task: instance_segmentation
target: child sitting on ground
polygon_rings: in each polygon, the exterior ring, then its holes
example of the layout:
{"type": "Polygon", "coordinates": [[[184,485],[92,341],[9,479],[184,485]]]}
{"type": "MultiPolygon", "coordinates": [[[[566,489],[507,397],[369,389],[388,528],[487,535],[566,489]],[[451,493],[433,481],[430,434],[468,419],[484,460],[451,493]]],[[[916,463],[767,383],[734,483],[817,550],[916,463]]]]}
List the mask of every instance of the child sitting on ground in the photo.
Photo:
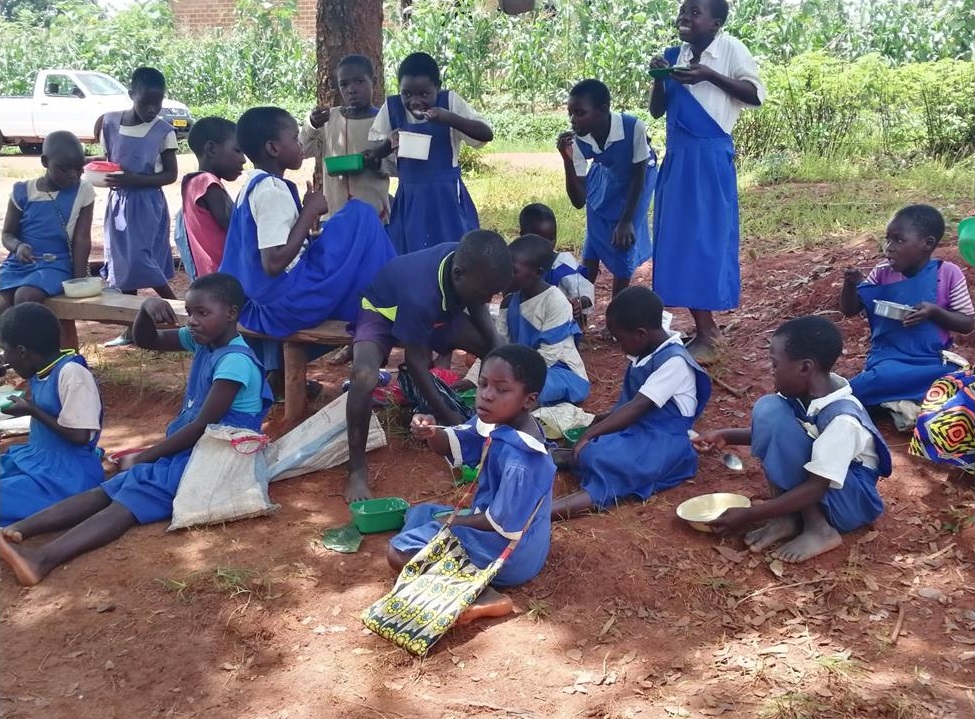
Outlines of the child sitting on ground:
{"type": "Polygon", "coordinates": [[[18,521],[63,499],[98,486],[104,478],[101,461],[96,451],[101,425],[102,407],[96,383],[83,358],[72,350],[59,350],[59,322],[50,310],[38,303],[26,302],[17,305],[0,315],[0,340],[4,361],[19,375],[29,381],[30,399],[14,397],[12,407],[1,410],[9,416],[30,416],[30,432],[28,442],[11,448],[0,457],[0,527],[18,521]]]}
{"type": "Polygon", "coordinates": [[[509,245],[513,266],[513,278],[509,288],[511,292],[502,302],[498,320],[498,329],[502,339],[528,346],[538,351],[545,361],[548,369],[544,386],[539,394],[539,404],[544,406],[566,402],[579,404],[589,396],[590,385],[583,361],[575,344],[582,333],[572,314],[572,306],[559,289],[547,283],[543,277],[550,268],[553,256],[551,243],[545,238],[538,235],[526,235],[516,239],[509,245]]]}
{"type": "Polygon", "coordinates": [[[572,469],[580,476],[580,490],[556,500],[553,505],[553,518],[567,518],[594,509],[608,509],[624,498],[634,496],[644,500],[693,476],[697,470],[697,456],[691,445],[688,432],[705,407],[711,393],[709,377],[692,358],[681,343],[679,334],[663,328],[663,308],[660,298],[647,287],[631,287],[620,292],[611,302],[607,310],[608,327],[629,359],[619,399],[611,412],[598,416],[577,442],[568,460],[561,451],[555,460],[563,468],[572,469]]]}
{"type": "Polygon", "coordinates": [[[550,242],[553,250],[556,254],[551,268],[543,279],[549,284],[562,290],[571,303],[575,320],[583,331],[587,328],[588,318],[594,305],[594,286],[571,252],[557,252],[557,221],[552,209],[538,202],[524,206],[519,215],[519,230],[521,235],[532,234],[542,236],[550,242]]]}
{"type": "Polygon", "coordinates": [[[876,266],[864,281],[859,269],[846,269],[840,300],[841,311],[848,317],[866,311],[871,330],[871,344],[863,371],[849,382],[854,395],[867,407],[907,400],[913,404],[908,408],[896,404],[892,407],[899,429],[909,429],[914,423],[916,408],[933,382],[947,372],[943,351],[951,346],[951,332],[967,334],[975,330],[975,311],[962,270],[953,263],[931,257],[946,229],[941,213],[929,205],[912,205],[899,210],[887,227],[884,249],[886,260],[876,266]],[[891,319],[880,315],[875,304],[883,300],[914,308],[903,320],[891,319]]]}
{"type": "Polygon", "coordinates": [[[124,456],[118,474],[100,487],[76,495],[4,528],[0,534],[0,557],[10,565],[22,586],[37,584],[55,568],[73,558],[114,541],[134,526],[169,519],[181,477],[194,447],[208,425],[215,423],[259,431],[272,401],[258,361],[237,332],[237,321],[244,298],[240,283],[228,274],[216,273],[196,279],[186,294],[185,305],[189,317],[186,328],[158,330],[156,325],[173,326],[177,320],[170,304],[155,297],[145,300],[132,328],[138,346],[158,351],[194,351],[181,412],[169,425],[164,440],[138,453],[124,456]],[[18,543],[35,536],[64,530],[63,534],[37,547],[17,547],[18,543]]]}
{"type": "MultiPolygon", "coordinates": [[[[477,419],[472,423],[446,429],[434,427],[438,419],[429,415],[415,415],[410,428],[414,437],[427,442],[431,449],[447,457],[455,465],[482,465],[470,514],[456,516],[450,526],[474,564],[483,569],[499,557],[511,540],[521,538],[491,584],[501,587],[524,584],[536,576],[543,567],[549,551],[551,535],[550,514],[555,467],[547,451],[544,436],[531,414],[545,381],[546,367],[541,355],[525,346],[508,344],[494,350],[484,358],[477,388],[477,419]]],[[[438,533],[451,506],[421,503],[408,510],[404,529],[389,541],[388,562],[397,572],[438,533]]],[[[510,598],[489,587],[457,620],[462,624],[481,617],[503,616],[514,609],[510,598]]]]}
{"type": "Polygon", "coordinates": [[[805,316],[783,323],[772,336],[770,350],[775,394],[759,398],[752,411],[751,428],[714,430],[701,434],[694,442],[698,451],[721,450],[730,445],[751,446],[751,454],[761,460],[772,499],[750,507],[728,509],[708,526],[720,536],[743,530],[747,525],[769,519],[766,525],[745,534],[745,542],[753,552],[760,552],[781,541],[789,540],[772,554],[785,562],[801,562],[841,546],[841,536],[874,521],[884,509],[876,487],[878,477],[891,474],[891,460],[888,448],[861,403],[852,394],[848,381],[830,371],[842,351],[842,337],[836,325],[820,316],[805,316]]]}
{"type": "Polygon", "coordinates": [[[221,264],[234,203],[221,181],[234,181],[241,175],[245,159],[237,140],[235,123],[220,117],[203,117],[195,123],[188,136],[188,142],[199,163],[199,171],[184,176],[181,187],[183,220],[196,276],[202,276],[216,272],[221,264]]]}
{"type": "MultiPolygon", "coordinates": [[[[379,111],[372,103],[373,90],[376,80],[372,60],[362,55],[346,55],[339,61],[336,72],[337,83],[344,107],[318,108],[312,111],[302,127],[299,135],[304,157],[326,158],[342,155],[362,153],[370,147],[369,132],[379,111]]],[[[372,158],[360,172],[344,172],[334,176],[327,173],[323,176],[323,189],[329,212],[338,212],[350,198],[355,197],[371,205],[383,223],[389,222],[389,169],[395,166],[391,160],[379,161],[372,158]]]]}
{"type": "Polygon", "coordinates": [[[379,381],[379,371],[396,345],[405,347],[405,364],[418,389],[441,424],[456,425],[466,419],[449,408],[440,394],[429,371],[433,350],[445,355],[458,347],[480,358],[502,343],[485,303],[511,283],[511,255],[502,237],[494,232],[477,230],[466,234],[459,243],[445,243],[396,258],[384,267],[364,293],[352,343],[353,359],[347,410],[349,445],[349,473],[345,495],[348,502],[369,497],[366,445],[372,405],[372,393],[379,381]]]}
{"type": "Polygon", "coordinates": [[[60,131],[47,136],[43,144],[41,163],[45,170],[43,177],[14,184],[3,225],[2,245],[10,254],[0,267],[0,312],[13,305],[25,302],[42,302],[46,297],[62,294],[64,280],[89,275],[88,263],[91,246],[91,230],[95,195],[93,187],[81,178],[84,164],[84,150],[79,140],[72,133],[60,131]]]}

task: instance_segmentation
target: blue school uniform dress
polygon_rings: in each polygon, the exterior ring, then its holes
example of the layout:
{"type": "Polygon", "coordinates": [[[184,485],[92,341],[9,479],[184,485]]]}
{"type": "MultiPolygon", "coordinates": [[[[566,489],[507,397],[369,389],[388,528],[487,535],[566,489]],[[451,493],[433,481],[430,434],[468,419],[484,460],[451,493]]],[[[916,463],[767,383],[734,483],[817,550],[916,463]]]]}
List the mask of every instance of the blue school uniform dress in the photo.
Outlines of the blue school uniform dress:
{"type": "MultiPolygon", "coordinates": [[[[522,315],[522,306],[521,294],[517,292],[512,294],[506,313],[507,334],[511,342],[522,344],[537,350],[542,345],[556,345],[571,339],[573,346],[582,335],[582,330],[569,313],[569,321],[540,330],[522,315]]],[[[574,372],[566,362],[560,360],[548,366],[545,383],[538,399],[539,404],[543,406],[555,404],[562,402],[580,403],[588,397],[590,389],[589,379],[574,372]]],[[[562,293],[558,288],[550,287],[545,292],[562,293]]],[[[560,299],[563,304],[568,300],[560,299]]]]}
{"type": "MultiPolygon", "coordinates": [[[[241,384],[231,407],[217,423],[258,432],[274,399],[263,377],[263,369],[252,351],[238,334],[228,345],[214,349],[194,343],[187,328],[179,330],[182,347],[194,353],[181,411],[167,427],[166,436],[170,436],[196,419],[215,379],[229,379],[241,384]]],[[[107,495],[130,511],[141,524],[170,519],[172,512],[172,505],[183,473],[192,453],[191,447],[182,452],[148,463],[138,464],[107,481],[102,487],[107,495]]]]}
{"type": "MultiPolygon", "coordinates": [[[[104,479],[101,460],[96,451],[100,430],[84,445],[72,444],[36,419],[31,417],[28,443],[13,447],[0,458],[0,526],[4,526],[29,516],[71,496],[97,487],[104,479]]],[[[29,380],[32,402],[55,418],[60,415],[62,408],[59,392],[59,374],[68,364],[76,363],[88,368],[85,359],[71,351],[62,356],[51,369],[42,376],[36,375],[29,380]]]]}
{"type": "Polygon", "coordinates": [[[703,411],[711,394],[710,378],[680,343],[670,343],[655,351],[645,363],[631,363],[626,372],[620,397],[614,409],[618,409],[634,398],[651,375],[671,358],[678,357],[684,360],[694,372],[697,405],[693,416],[684,416],[672,397],[662,407],[650,409],[631,425],[621,431],[596,437],[583,446],[578,458],[580,485],[590,496],[597,507],[604,509],[614,506],[618,500],[632,495],[644,500],[656,493],[675,486],[696,474],[698,455],[691,445],[688,431],[703,411]]]}
{"type": "MultiPolygon", "coordinates": [[[[430,122],[412,123],[407,121],[407,111],[399,95],[387,97],[386,104],[392,129],[430,135],[431,143],[427,161],[400,157],[397,161],[398,187],[391,209],[388,233],[397,253],[404,254],[448,242],[458,242],[465,233],[479,228],[477,210],[462,180],[460,166],[453,166],[453,149],[451,139],[451,129],[447,124],[430,122]]],[[[440,90],[437,97],[436,107],[449,110],[449,90],[440,90]]]]}
{"type": "MultiPolygon", "coordinates": [[[[550,547],[552,490],[556,469],[544,443],[507,425],[489,425],[478,421],[446,430],[455,467],[463,464],[476,465],[480,460],[485,440],[490,437],[491,444],[483,463],[476,492],[470,507],[474,513],[485,513],[495,532],[455,525],[451,528],[475,565],[483,569],[499,557],[511,539],[521,537],[518,545],[504,564],[492,584],[499,587],[520,585],[534,578],[544,566],[550,547]],[[529,526],[525,526],[537,506],[539,508],[529,526]]],[[[440,530],[442,523],[434,518],[434,514],[454,509],[448,505],[420,504],[408,509],[404,529],[389,541],[393,548],[412,555],[424,547],[440,530]]]]}
{"type": "Polygon", "coordinates": [[[31,246],[35,260],[30,263],[20,262],[12,252],[0,266],[0,290],[13,290],[22,286],[32,286],[40,289],[50,296],[59,295],[63,292],[62,282],[72,278],[73,274],[69,232],[73,232],[76,204],[90,204],[94,198],[92,189],[87,182],[52,193],[39,191],[36,186],[37,180],[14,183],[11,199],[22,212],[18,238],[31,246]]]}
{"type": "MultiPolygon", "coordinates": [[[[106,263],[101,273],[111,287],[124,291],[165,286],[175,273],[170,244],[168,206],[161,188],[118,187],[109,192],[104,225],[104,239],[106,263]]],[[[103,116],[102,130],[107,158],[129,172],[146,175],[156,173],[159,156],[165,148],[167,136],[174,133],[173,127],[160,118],[156,118],[142,137],[125,134],[121,127],[122,112],[109,112],[103,116]]]]}
{"type": "MultiPolygon", "coordinates": [[[[840,396],[811,416],[798,400],[777,395],[765,395],[753,407],[751,455],[760,459],[769,482],[785,493],[808,480],[807,466],[812,456],[814,437],[821,435],[828,425],[842,414],[851,417],[871,434],[878,461],[877,469],[873,469],[857,461],[852,462],[840,487],[834,480],[819,503],[830,525],[841,532],[851,532],[875,520],[883,511],[883,504],[876,486],[879,477],[889,476],[892,470],[890,453],[884,440],[862,405],[846,391],[844,396],[840,396]]],[[[846,385],[846,381],[835,376],[837,384],[846,385]]]]}
{"type": "MultiPolygon", "coordinates": [[[[304,252],[291,268],[273,277],[265,272],[261,262],[257,225],[251,209],[250,196],[259,185],[275,176],[265,172],[255,172],[243,191],[244,197],[235,204],[227,234],[226,247],[219,271],[234,275],[242,284],[247,300],[240,316],[240,323],[247,329],[278,338],[284,338],[300,330],[314,327],[328,319],[351,321],[356,317],[362,293],[378,272],[395,254],[374,209],[360,200],[352,199],[330,219],[323,223],[321,235],[308,243],[304,252]]],[[[296,184],[278,177],[288,188],[296,208],[300,212],[300,202],[296,184]]]]}
{"type": "Polygon", "coordinates": [[[902,321],[882,317],[876,314],[874,301],[883,300],[913,306],[925,301],[934,302],[936,297],[940,260],[931,260],[922,270],[912,277],[886,285],[860,283],[857,292],[867,315],[871,331],[871,344],[863,371],[849,381],[854,394],[865,406],[875,406],[887,401],[910,400],[920,402],[933,382],[949,371],[942,357],[942,350],[946,348],[938,326],[930,320],[913,327],[905,327],[902,321]]]}
{"type": "Polygon", "coordinates": [[[638,266],[651,258],[651,244],[648,214],[657,175],[656,154],[650,149],[644,185],[633,216],[635,242],[628,250],[619,250],[612,245],[613,232],[623,214],[633,172],[635,135],[638,119],[632,115],[612,113],[612,124],[618,116],[622,124],[622,137],[611,143],[607,137],[607,144],[601,151],[579,137],[575,139],[576,148],[586,160],[592,160],[586,178],[586,234],[582,257],[583,261],[599,260],[615,277],[630,278],[638,266]]]}
{"type": "MultiPolygon", "coordinates": [[[[683,85],[670,78],[664,80],[666,93],[666,151],[655,190],[654,213],[653,288],[666,305],[713,311],[729,310],[738,307],[740,294],[739,239],[739,207],[732,137],[708,113],[683,85]]],[[[664,51],[664,59],[675,65],[681,48],[673,47],[664,51]]]]}

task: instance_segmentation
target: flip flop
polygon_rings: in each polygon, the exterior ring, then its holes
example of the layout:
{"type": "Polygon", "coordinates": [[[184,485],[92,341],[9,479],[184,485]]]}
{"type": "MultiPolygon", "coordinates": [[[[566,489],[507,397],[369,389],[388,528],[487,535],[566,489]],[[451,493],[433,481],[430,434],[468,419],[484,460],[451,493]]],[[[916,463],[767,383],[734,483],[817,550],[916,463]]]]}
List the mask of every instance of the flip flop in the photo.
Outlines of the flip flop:
{"type": "Polygon", "coordinates": [[[103,346],[107,348],[121,347],[128,346],[133,344],[133,339],[127,338],[123,335],[119,335],[119,336],[109,341],[105,342],[103,346]]]}

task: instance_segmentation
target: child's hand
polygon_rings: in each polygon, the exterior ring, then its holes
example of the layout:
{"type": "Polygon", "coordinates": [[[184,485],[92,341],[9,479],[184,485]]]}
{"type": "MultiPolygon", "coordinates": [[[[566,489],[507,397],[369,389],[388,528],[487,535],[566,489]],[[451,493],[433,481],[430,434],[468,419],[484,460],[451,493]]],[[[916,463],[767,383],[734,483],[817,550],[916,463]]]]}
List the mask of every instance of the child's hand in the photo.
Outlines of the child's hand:
{"type": "Polygon", "coordinates": [[[711,430],[695,436],[692,440],[692,445],[694,449],[700,453],[708,453],[715,450],[724,450],[727,446],[727,442],[722,430],[711,430]]]}
{"type": "Polygon", "coordinates": [[[696,84],[703,81],[711,81],[714,76],[714,72],[709,66],[698,63],[690,65],[687,70],[677,70],[671,75],[674,79],[682,84],[696,84]]]}
{"type": "Polygon", "coordinates": [[[141,456],[141,452],[134,452],[120,457],[118,464],[118,470],[121,471],[129,470],[135,465],[140,463],[139,457],[141,456]]]}
{"type": "Polygon", "coordinates": [[[138,177],[137,173],[133,173],[126,170],[121,172],[109,174],[105,176],[105,182],[108,187],[112,188],[132,186],[137,185],[136,177],[138,177]]]}
{"type": "Polygon", "coordinates": [[[8,408],[3,410],[3,414],[14,417],[27,416],[33,416],[36,406],[29,400],[21,396],[13,395],[8,398],[13,404],[8,408]]]}
{"type": "Polygon", "coordinates": [[[652,58],[649,64],[650,68],[665,68],[670,67],[670,63],[661,55],[657,55],[652,58]]]}
{"type": "Polygon", "coordinates": [[[324,195],[321,191],[315,190],[311,182],[306,182],[306,192],[303,198],[302,205],[303,209],[307,209],[314,212],[318,215],[325,215],[328,211],[327,202],[324,195]]]}
{"type": "Polygon", "coordinates": [[[620,221],[614,229],[612,239],[612,244],[617,250],[626,251],[632,247],[635,241],[635,231],[633,223],[620,221]]]}
{"type": "Polygon", "coordinates": [[[914,311],[907,315],[903,320],[904,327],[911,327],[916,326],[926,321],[934,319],[941,309],[938,305],[930,302],[922,302],[914,307],[914,311]]]}
{"type": "Polygon", "coordinates": [[[411,433],[414,438],[418,440],[425,441],[431,439],[435,436],[437,429],[437,422],[435,417],[431,415],[419,414],[413,416],[410,427],[411,433]]]}
{"type": "Polygon", "coordinates": [[[727,509],[716,519],[707,524],[715,535],[722,536],[738,532],[750,523],[750,513],[748,508],[735,507],[727,509]]]}
{"type": "Polygon", "coordinates": [[[415,114],[418,118],[426,119],[428,121],[440,124],[449,124],[450,121],[453,114],[448,110],[438,107],[432,107],[424,112],[415,114]]]}
{"type": "Polygon", "coordinates": [[[149,297],[143,304],[142,308],[152,321],[158,326],[162,326],[173,327],[177,326],[178,322],[175,312],[172,307],[167,301],[157,297],[149,297]]]}
{"type": "Polygon", "coordinates": [[[858,285],[864,278],[864,276],[860,269],[853,267],[849,267],[844,270],[844,283],[849,284],[858,285]]]}
{"type": "Polygon", "coordinates": [[[582,449],[589,443],[590,439],[586,434],[584,434],[576,443],[572,449],[572,456],[573,464],[578,464],[579,460],[579,455],[582,449]]]}
{"type": "Polygon", "coordinates": [[[561,133],[557,139],[556,146],[560,154],[567,160],[573,160],[573,147],[575,140],[575,133],[571,131],[567,131],[562,133],[561,133]]]}
{"type": "Polygon", "coordinates": [[[20,242],[17,246],[14,255],[17,260],[26,264],[31,264],[35,262],[32,246],[28,243],[24,242],[20,242]]]}
{"type": "Polygon", "coordinates": [[[330,120],[330,108],[316,108],[310,113],[309,120],[310,124],[316,129],[320,128],[330,120]]]}

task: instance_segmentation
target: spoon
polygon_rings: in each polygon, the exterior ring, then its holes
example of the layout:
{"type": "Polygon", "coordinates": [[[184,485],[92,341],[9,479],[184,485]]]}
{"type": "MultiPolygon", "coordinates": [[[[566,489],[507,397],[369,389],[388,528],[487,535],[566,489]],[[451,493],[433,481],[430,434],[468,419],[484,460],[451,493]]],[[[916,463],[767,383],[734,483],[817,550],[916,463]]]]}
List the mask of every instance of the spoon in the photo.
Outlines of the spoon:
{"type": "MultiPolygon", "coordinates": [[[[722,461],[726,467],[734,471],[739,471],[743,470],[744,464],[740,456],[732,452],[727,452],[722,455],[722,461]]],[[[697,439],[700,435],[694,430],[688,430],[688,436],[692,441],[697,439]]]]}

